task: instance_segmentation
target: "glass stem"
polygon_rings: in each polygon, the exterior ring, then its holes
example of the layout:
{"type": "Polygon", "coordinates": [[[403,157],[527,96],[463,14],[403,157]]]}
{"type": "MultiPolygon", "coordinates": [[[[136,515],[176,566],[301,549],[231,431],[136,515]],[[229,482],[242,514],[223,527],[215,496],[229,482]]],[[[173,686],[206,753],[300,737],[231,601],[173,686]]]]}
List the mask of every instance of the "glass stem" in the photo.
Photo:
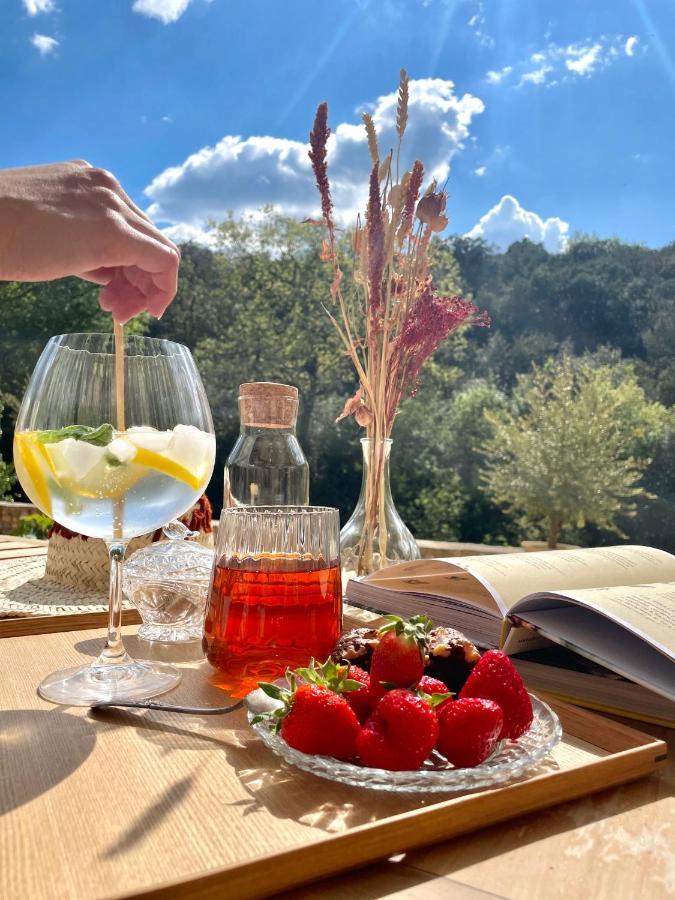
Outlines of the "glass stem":
{"type": "Polygon", "coordinates": [[[112,541],[106,543],[109,555],[110,567],[109,610],[108,633],[106,644],[98,660],[98,664],[118,664],[129,660],[122,641],[121,626],[123,592],[122,587],[122,575],[123,561],[126,549],[126,541],[112,541]]]}

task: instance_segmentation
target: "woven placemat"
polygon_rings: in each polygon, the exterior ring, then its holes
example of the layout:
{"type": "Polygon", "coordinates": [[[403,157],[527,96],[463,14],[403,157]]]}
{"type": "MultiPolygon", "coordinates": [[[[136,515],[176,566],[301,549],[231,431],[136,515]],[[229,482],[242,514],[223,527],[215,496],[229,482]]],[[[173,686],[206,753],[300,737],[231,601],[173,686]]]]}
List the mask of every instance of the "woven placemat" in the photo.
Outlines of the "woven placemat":
{"type": "MultiPolygon", "coordinates": [[[[30,616],[61,615],[82,612],[104,612],[108,605],[107,594],[103,592],[80,590],[63,584],[44,574],[47,560],[46,556],[0,560],[0,618],[12,618],[30,616]]],[[[124,608],[133,608],[125,601],[124,608]]]]}

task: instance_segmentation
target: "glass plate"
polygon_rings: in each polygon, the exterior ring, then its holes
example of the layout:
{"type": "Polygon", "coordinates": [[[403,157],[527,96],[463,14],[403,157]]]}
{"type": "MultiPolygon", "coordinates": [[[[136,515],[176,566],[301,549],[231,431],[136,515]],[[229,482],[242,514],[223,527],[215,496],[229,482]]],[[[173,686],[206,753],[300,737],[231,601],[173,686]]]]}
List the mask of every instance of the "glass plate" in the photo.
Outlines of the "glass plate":
{"type": "MultiPolygon", "coordinates": [[[[404,792],[454,792],[478,789],[508,782],[539,763],[561,740],[562,728],[558,717],[548,705],[531,694],[534,717],[529,730],[516,741],[503,740],[488,759],[477,767],[462,769],[453,767],[445,758],[435,751],[420,770],[397,772],[347,763],[329,757],[305,754],[290,747],[280,736],[270,731],[265,723],[258,723],[251,726],[268,748],[286,761],[303,770],[327,779],[359,787],[378,790],[404,792]]],[[[260,690],[256,690],[246,697],[249,722],[258,713],[274,708],[279,703],[271,699],[260,690]]]]}

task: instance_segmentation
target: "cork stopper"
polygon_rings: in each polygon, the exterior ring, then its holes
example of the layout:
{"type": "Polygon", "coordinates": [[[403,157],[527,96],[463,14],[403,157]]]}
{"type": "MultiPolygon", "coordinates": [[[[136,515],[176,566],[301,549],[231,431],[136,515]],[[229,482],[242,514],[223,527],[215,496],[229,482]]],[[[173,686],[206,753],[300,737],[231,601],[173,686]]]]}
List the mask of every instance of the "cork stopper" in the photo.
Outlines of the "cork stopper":
{"type": "Polygon", "coordinates": [[[296,423],[298,407],[298,389],[293,386],[283,384],[266,382],[240,384],[239,403],[241,424],[245,426],[265,428],[293,428],[296,423]]]}

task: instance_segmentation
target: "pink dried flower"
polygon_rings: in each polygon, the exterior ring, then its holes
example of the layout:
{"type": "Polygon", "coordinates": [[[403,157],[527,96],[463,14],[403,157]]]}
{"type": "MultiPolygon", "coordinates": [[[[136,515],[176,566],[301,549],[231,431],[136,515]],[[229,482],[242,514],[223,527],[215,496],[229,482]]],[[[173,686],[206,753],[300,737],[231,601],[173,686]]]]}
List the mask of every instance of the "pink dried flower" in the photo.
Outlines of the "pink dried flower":
{"type": "Polygon", "coordinates": [[[486,312],[478,313],[478,308],[471,302],[458,295],[450,297],[435,296],[430,278],[428,279],[407,314],[395,347],[401,386],[409,385],[415,391],[418,375],[424,363],[450,334],[462,325],[488,326],[491,322],[486,312]]]}
{"type": "Polygon", "coordinates": [[[414,163],[407,186],[401,222],[397,234],[399,246],[401,246],[406,237],[410,234],[412,228],[414,212],[422,182],[424,173],[423,163],[417,159],[414,163]]]}
{"type": "Polygon", "coordinates": [[[368,243],[368,266],[369,304],[372,327],[377,328],[377,321],[383,312],[382,289],[382,280],[384,268],[384,248],[385,238],[382,217],[379,183],[378,165],[377,161],[373,166],[370,177],[368,205],[366,215],[368,243]]]}
{"type": "Polygon", "coordinates": [[[332,212],[333,206],[327,172],[327,141],[331,131],[328,125],[328,106],[326,102],[321,102],[317,108],[312,131],[309,136],[310,144],[309,157],[311,162],[321,199],[322,214],[332,236],[333,227],[332,212]]]}

